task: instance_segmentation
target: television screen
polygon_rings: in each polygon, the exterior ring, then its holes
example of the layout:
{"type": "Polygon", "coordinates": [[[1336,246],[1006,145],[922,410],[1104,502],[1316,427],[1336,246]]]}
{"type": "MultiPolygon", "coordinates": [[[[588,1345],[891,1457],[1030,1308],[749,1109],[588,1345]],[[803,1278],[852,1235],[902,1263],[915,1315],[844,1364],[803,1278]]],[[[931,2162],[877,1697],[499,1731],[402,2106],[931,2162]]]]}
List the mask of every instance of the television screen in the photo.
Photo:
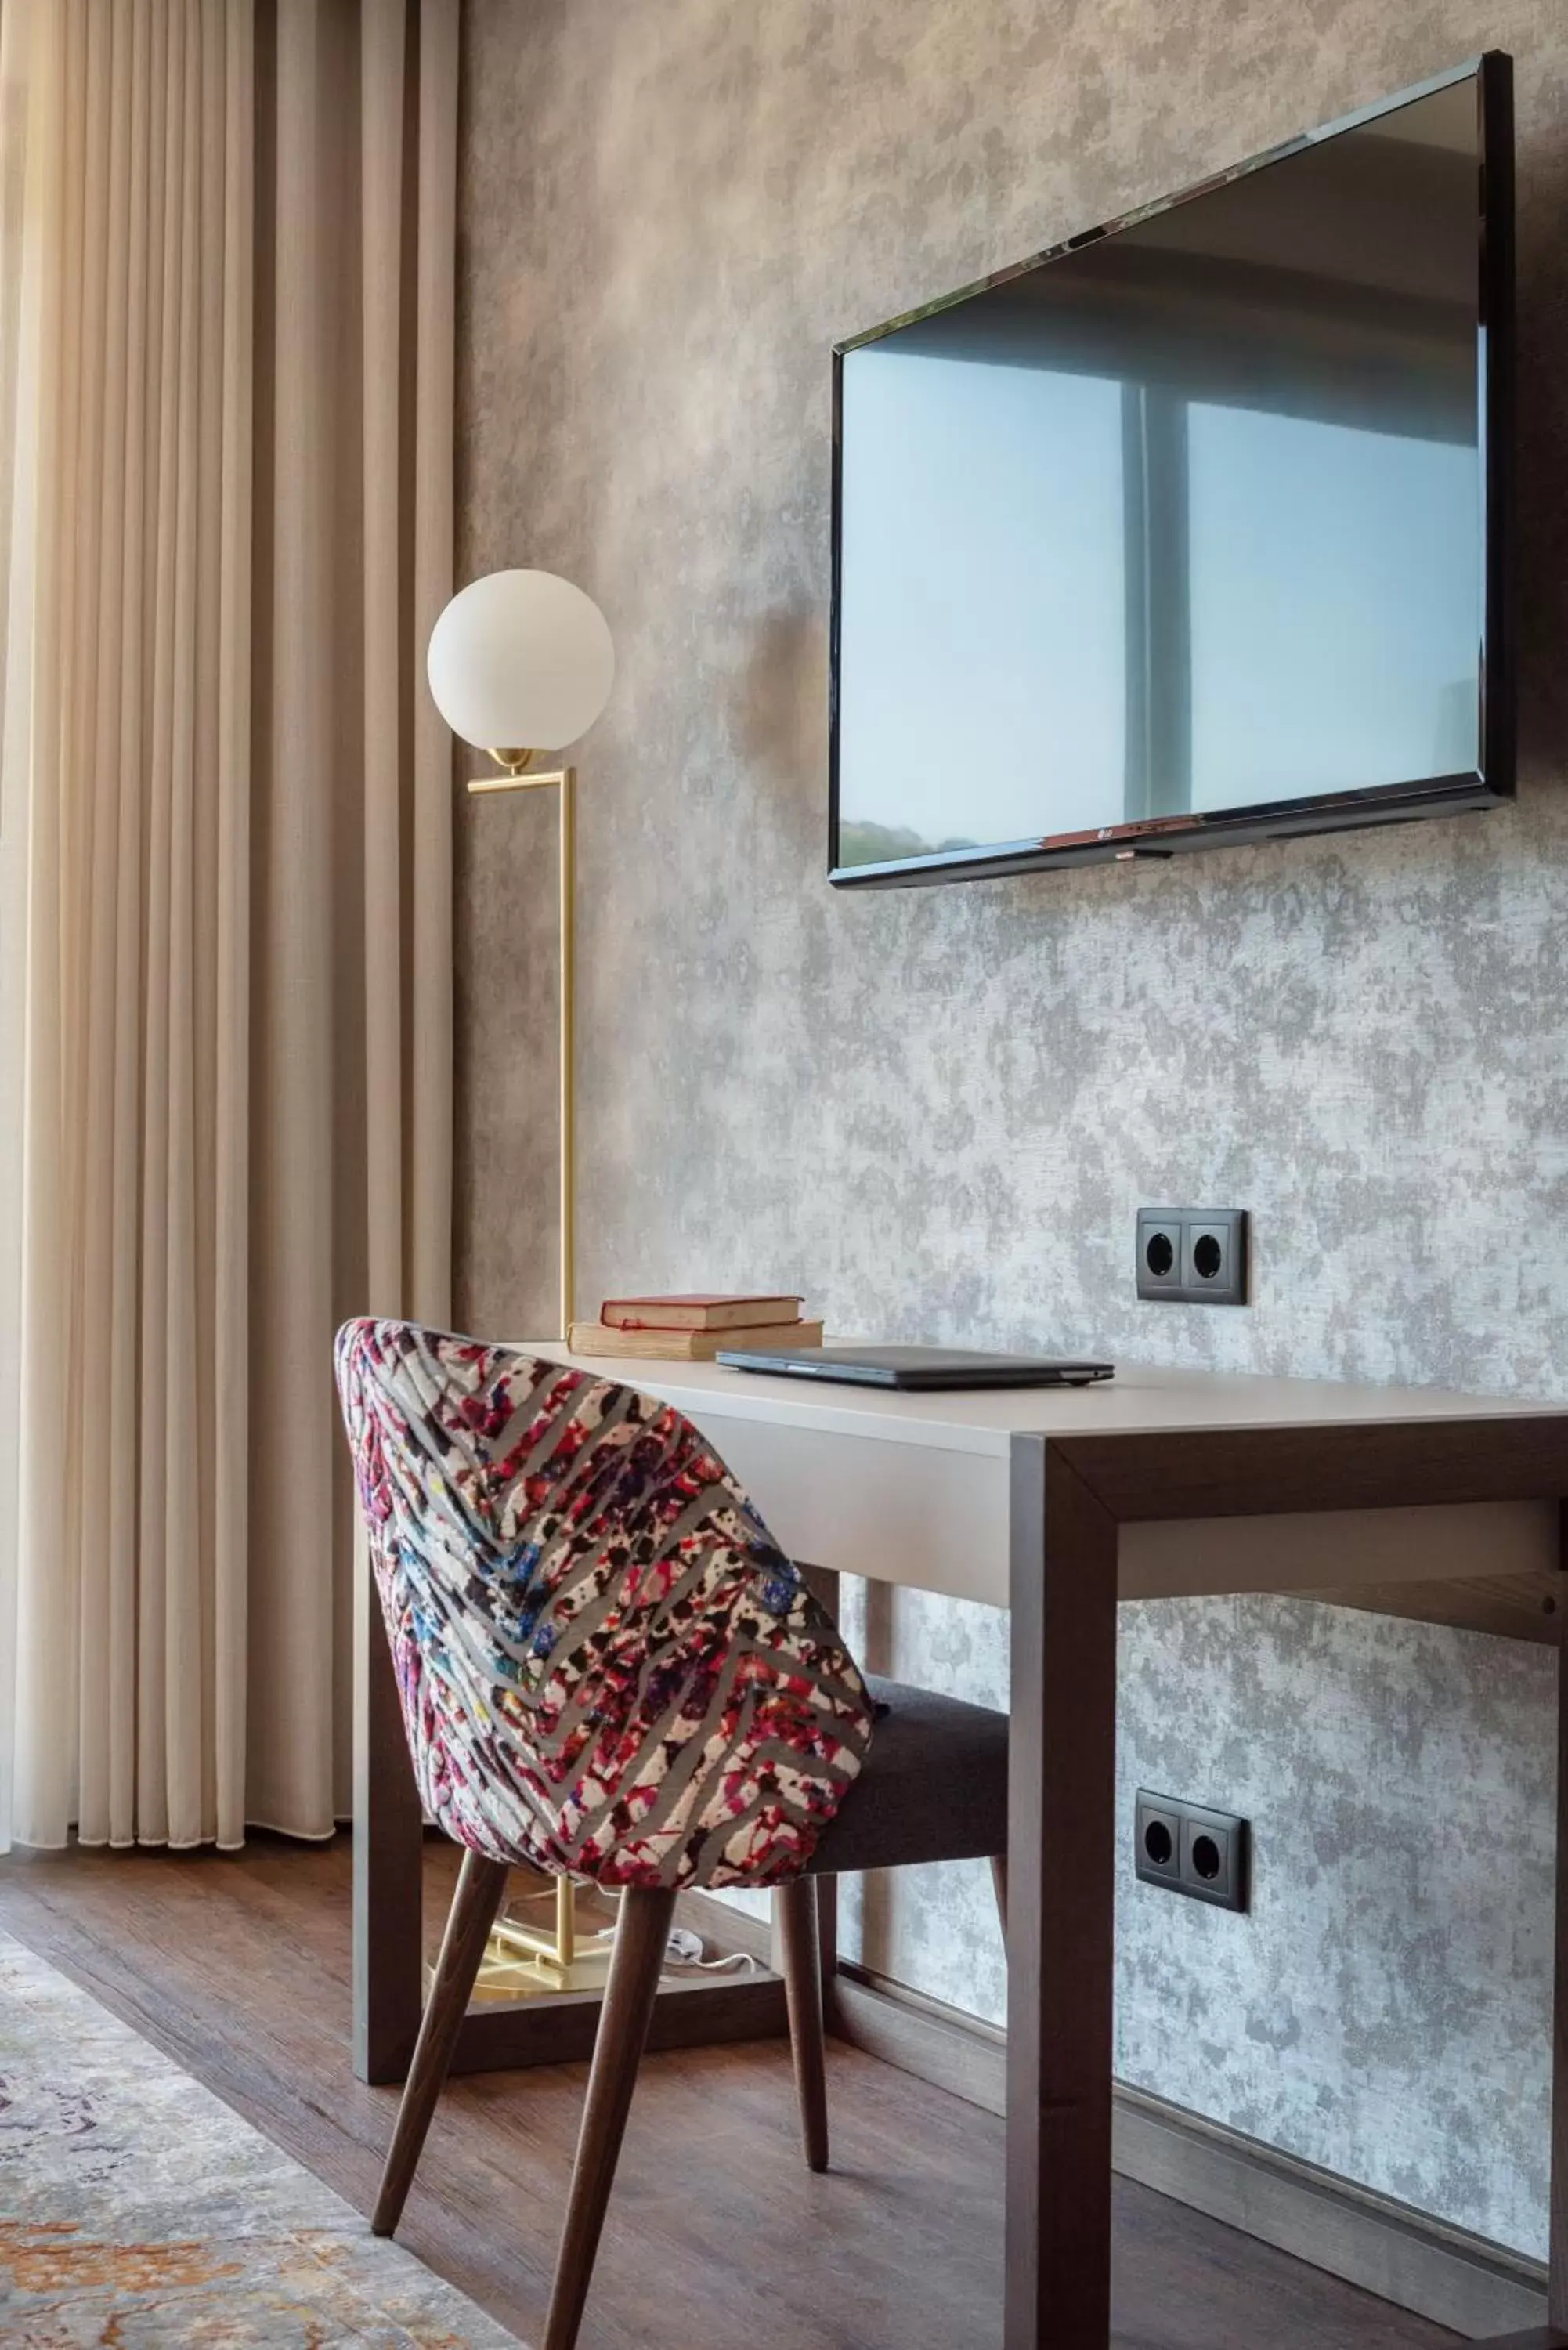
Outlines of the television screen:
{"type": "Polygon", "coordinates": [[[841,884],[922,881],[1372,822],[1493,801],[1512,790],[1505,528],[1512,114],[1508,59],[1490,57],[846,344],[836,352],[831,878],[841,884]]]}

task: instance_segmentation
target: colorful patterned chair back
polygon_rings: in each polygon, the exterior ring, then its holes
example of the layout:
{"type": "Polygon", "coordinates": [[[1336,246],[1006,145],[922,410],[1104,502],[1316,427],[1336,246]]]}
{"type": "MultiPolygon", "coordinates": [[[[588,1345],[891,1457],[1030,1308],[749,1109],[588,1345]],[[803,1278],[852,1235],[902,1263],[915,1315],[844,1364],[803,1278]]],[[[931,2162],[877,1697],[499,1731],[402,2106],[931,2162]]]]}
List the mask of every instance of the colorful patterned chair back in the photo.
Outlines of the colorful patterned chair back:
{"type": "Polygon", "coordinates": [[[391,1320],[350,1321],[337,1340],[337,1379],[419,1789],[428,1812],[452,1837],[487,1856],[611,1885],[767,1885],[797,1876],[857,1774],[871,1737],[872,1702],[836,1632],[712,1451],[680,1413],[628,1388],[523,1354],[391,1320]]]}

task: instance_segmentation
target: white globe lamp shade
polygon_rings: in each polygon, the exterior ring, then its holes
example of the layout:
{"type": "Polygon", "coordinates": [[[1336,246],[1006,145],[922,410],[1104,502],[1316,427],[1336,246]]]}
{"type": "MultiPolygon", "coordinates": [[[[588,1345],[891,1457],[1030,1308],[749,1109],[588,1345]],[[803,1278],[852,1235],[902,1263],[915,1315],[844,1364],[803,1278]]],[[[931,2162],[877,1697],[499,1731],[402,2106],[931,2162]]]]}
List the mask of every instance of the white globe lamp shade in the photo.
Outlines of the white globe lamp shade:
{"type": "Polygon", "coordinates": [[[485,576],[461,590],[445,608],[432,631],[426,659],[431,692],[448,726],[467,743],[494,750],[554,751],[577,741],[601,714],[612,687],[615,663],[612,639],[603,614],[587,594],[560,577],[536,569],[512,569],[485,576]]]}

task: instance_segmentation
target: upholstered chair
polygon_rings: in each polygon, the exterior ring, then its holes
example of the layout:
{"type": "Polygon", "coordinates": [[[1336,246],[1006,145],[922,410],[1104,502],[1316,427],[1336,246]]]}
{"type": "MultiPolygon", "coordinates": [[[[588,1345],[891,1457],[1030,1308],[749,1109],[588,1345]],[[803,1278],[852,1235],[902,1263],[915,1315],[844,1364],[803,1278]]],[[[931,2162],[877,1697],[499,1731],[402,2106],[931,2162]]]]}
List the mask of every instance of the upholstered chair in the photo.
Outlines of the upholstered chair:
{"type": "Polygon", "coordinates": [[[828,2162],[816,1877],[971,1856],[992,1857],[1005,1925],[1006,1716],[860,1674],[823,1609],[702,1436],[676,1410],[628,1387],[506,1348],[383,1319],[347,1324],[336,1346],[338,1386],[417,1783],[425,1810],[465,1854],[372,2222],[379,2234],[397,2227],[512,1864],[620,1890],[620,1905],[544,2349],[574,2350],[679,1892],[687,1887],[775,1887],[805,2155],[815,2169],[828,2162]]]}

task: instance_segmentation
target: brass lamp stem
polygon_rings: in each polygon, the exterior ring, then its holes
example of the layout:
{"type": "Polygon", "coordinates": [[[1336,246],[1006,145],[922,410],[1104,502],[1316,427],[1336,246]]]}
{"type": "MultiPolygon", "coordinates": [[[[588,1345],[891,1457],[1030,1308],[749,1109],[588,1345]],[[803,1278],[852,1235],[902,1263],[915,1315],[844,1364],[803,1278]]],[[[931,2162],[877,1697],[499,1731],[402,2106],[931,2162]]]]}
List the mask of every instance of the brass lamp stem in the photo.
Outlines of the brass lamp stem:
{"type": "MultiPolygon", "coordinates": [[[[576,773],[574,768],[537,774],[524,772],[534,754],[524,750],[493,750],[491,754],[504,772],[469,781],[470,794],[555,788],[557,792],[559,978],[558,983],[559,1289],[560,1338],[566,1343],[575,1312],[576,1163],[575,1159],[576,773]]],[[[608,1962],[603,1950],[578,1951],[572,1881],[564,1877],[556,1880],[555,1931],[548,1936],[503,1919],[491,1932],[485,1963],[502,1969],[510,1981],[518,1970],[517,1950],[532,1954],[522,1965],[533,1981],[513,1985],[520,1997],[543,1991],[599,1987],[608,1962]]]]}
{"type": "Polygon", "coordinates": [[[566,1343],[575,1312],[576,1165],[575,1160],[575,911],[576,879],[575,769],[525,773],[535,754],[525,749],[493,749],[490,754],[503,772],[468,781],[471,795],[556,788],[558,793],[559,1081],[558,1089],[559,1182],[559,1283],[560,1339],[566,1343]]]}
{"type": "MultiPolygon", "coordinates": [[[[575,1161],[575,1054],[576,877],[575,768],[536,774],[526,772],[534,754],[530,750],[495,749],[490,753],[502,773],[468,781],[472,795],[554,788],[557,790],[559,978],[558,983],[559,1291],[560,1338],[567,1343],[575,1309],[576,1166],[575,1161]]],[[[555,1932],[548,1936],[502,1920],[491,1932],[486,1962],[514,1975],[518,1948],[533,1954],[524,1968],[533,1971],[533,1991],[597,1987],[607,1962],[603,1951],[577,1952],[573,1883],[565,1877],[556,1880],[555,1932]]]]}
{"type": "Polygon", "coordinates": [[[575,1152],[575,916],[576,874],[575,769],[561,771],[558,799],[559,1073],[558,1119],[559,1156],[559,1269],[560,1338],[567,1343],[575,1313],[575,1228],[576,1173],[575,1152]]]}

